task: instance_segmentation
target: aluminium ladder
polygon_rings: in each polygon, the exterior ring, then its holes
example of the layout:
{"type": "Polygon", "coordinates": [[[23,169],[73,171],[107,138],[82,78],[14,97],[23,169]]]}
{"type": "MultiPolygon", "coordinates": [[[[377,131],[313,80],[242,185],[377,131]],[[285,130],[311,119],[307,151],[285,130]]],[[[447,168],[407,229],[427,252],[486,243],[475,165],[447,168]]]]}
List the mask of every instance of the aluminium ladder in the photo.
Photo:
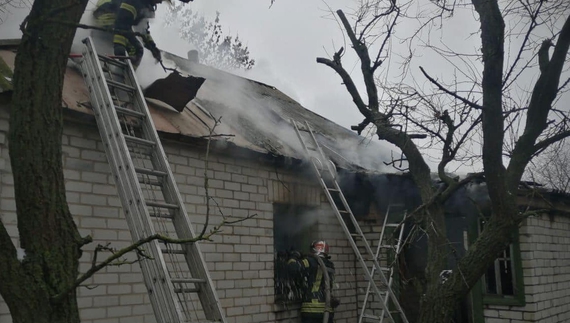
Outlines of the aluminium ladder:
{"type": "Polygon", "coordinates": [[[359,262],[372,291],[379,299],[385,317],[389,318],[389,322],[396,322],[394,317],[399,317],[402,323],[409,323],[397,299],[388,283],[388,281],[379,263],[349,206],[336,179],[336,168],[332,162],[328,160],[317,140],[309,124],[305,121],[304,126],[291,119],[292,126],[293,125],[307,157],[311,163],[319,181],[330,204],[359,262]],[[387,288],[384,293],[374,279],[374,274],[368,267],[366,260],[371,261],[375,270],[378,274],[382,287],[387,288]],[[358,237],[365,247],[366,253],[366,259],[362,255],[355,241],[355,237],[358,237]],[[384,298],[391,300],[395,308],[394,312],[387,309],[387,302],[384,298]],[[345,217],[349,219],[355,232],[351,232],[345,221],[345,217]],[[342,209],[341,210],[335,201],[335,198],[341,201],[342,209]],[[304,137],[308,137],[307,141],[304,137]]]}
{"type": "MultiPolygon", "coordinates": [[[[376,259],[379,259],[381,250],[384,249],[387,251],[392,250],[393,252],[394,259],[396,259],[402,250],[403,244],[403,235],[405,228],[405,222],[393,222],[389,220],[391,208],[396,205],[389,205],[385,215],[380,235],[379,242],[377,246],[375,255],[376,259]],[[393,232],[398,231],[398,235],[396,239],[396,244],[394,245],[390,240],[394,238],[393,234],[386,233],[387,229],[393,232]]],[[[382,307],[380,315],[368,314],[366,310],[369,301],[371,290],[371,284],[369,281],[364,298],[361,312],[360,314],[358,323],[367,322],[364,320],[372,320],[372,322],[376,322],[383,323],[385,316],[385,312],[389,305],[389,298],[387,297],[380,301],[385,305],[382,307]]],[[[393,260],[385,269],[383,266],[382,270],[385,270],[388,274],[388,288],[393,292],[392,287],[395,271],[394,265],[397,261],[393,260]]],[[[373,265],[371,269],[371,275],[374,276],[376,269],[373,265]]]]}
{"type": "MultiPolygon", "coordinates": [[[[96,54],[92,38],[86,38],[81,67],[85,81],[89,89],[91,102],[110,167],[112,171],[127,222],[134,242],[158,234],[184,240],[193,239],[195,235],[173,175],[130,61],[114,59],[96,54]]],[[[171,244],[154,240],[142,246],[144,255],[139,261],[146,286],[158,323],[209,322],[226,322],[222,309],[198,243],[171,244]]]]}

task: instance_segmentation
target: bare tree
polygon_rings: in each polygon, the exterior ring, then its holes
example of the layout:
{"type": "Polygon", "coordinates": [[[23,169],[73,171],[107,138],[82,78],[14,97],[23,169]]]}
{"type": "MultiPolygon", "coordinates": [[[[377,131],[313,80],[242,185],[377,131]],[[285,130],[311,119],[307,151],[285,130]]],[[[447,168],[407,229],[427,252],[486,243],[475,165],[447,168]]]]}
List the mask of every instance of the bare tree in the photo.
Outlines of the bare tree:
{"type": "MultiPolygon", "coordinates": [[[[91,28],[79,23],[88,1],[84,0],[33,1],[30,12],[20,26],[23,35],[17,51],[13,76],[9,131],[10,158],[14,180],[17,219],[20,247],[25,250],[26,257],[19,260],[17,249],[0,218],[0,293],[8,305],[14,323],[75,323],[80,321],[76,297],[76,288],[86,279],[105,266],[111,264],[127,252],[140,250],[142,244],[156,239],[175,243],[189,243],[205,239],[219,230],[217,225],[208,233],[205,227],[195,240],[175,241],[161,235],[153,235],[115,253],[101,263],[94,261],[91,269],[80,276],[79,261],[84,246],[92,241],[91,237],[81,237],[73,219],[66,200],[62,160],[62,140],[63,122],[62,93],[65,70],[76,28],[91,28]]],[[[228,224],[234,220],[226,219],[221,224],[228,224]]]]}
{"type": "Polygon", "coordinates": [[[336,12],[347,37],[347,41],[359,58],[361,76],[364,82],[364,91],[360,91],[349,70],[342,63],[344,48],[335,51],[331,58],[317,57],[317,62],[333,69],[341,78],[356,107],[364,117],[363,122],[352,128],[360,133],[370,126],[377,137],[393,144],[401,150],[404,163],[418,188],[423,204],[411,214],[428,239],[428,261],[425,271],[427,283],[422,293],[418,323],[450,322],[458,301],[469,292],[495,258],[511,243],[511,233],[527,215],[518,211],[516,197],[520,181],[531,159],[554,143],[570,135],[567,112],[560,107],[559,100],[567,89],[568,81],[563,79],[570,41],[570,5],[565,1],[509,1],[487,0],[457,1],[414,1],[401,3],[389,0],[360,0],[358,9],[348,18],[342,10],[336,12]],[[448,254],[443,204],[457,189],[470,182],[472,175],[461,178],[449,176],[450,169],[467,162],[472,163],[481,162],[492,205],[492,213],[482,232],[444,284],[439,275],[446,268],[448,254]],[[469,26],[468,17],[477,29],[472,34],[481,36],[478,48],[469,44],[454,48],[441,40],[443,32],[452,32],[450,22],[457,15],[461,15],[462,22],[454,28],[469,26]],[[428,52],[435,53],[448,64],[443,73],[432,64],[427,67],[418,66],[415,62],[428,52]],[[427,158],[437,159],[437,175],[443,186],[433,184],[427,158]],[[390,72],[399,59],[398,74],[390,72]],[[419,141],[418,131],[427,136],[427,140],[419,141]],[[397,51],[399,44],[407,45],[406,51],[397,51]],[[430,148],[430,155],[424,154],[422,148],[430,148]],[[406,34],[412,25],[413,31],[406,34]]]}
{"type": "Polygon", "coordinates": [[[215,18],[211,21],[207,19],[202,15],[185,6],[178,4],[170,10],[167,22],[175,20],[179,21],[180,25],[180,29],[179,33],[182,38],[195,46],[200,54],[200,63],[210,66],[225,70],[245,69],[246,70],[251,69],[255,64],[255,60],[251,58],[249,48],[239,36],[240,35],[232,36],[224,35],[223,27],[220,18],[220,13],[217,12],[215,18]]]}

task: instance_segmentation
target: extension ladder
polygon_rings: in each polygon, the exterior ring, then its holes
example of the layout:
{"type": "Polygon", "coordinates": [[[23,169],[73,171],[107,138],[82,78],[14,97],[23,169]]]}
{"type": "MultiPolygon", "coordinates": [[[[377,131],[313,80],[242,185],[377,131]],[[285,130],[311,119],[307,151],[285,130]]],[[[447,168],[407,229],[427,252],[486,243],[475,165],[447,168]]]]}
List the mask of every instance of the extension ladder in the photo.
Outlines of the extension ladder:
{"type": "MultiPolygon", "coordinates": [[[[392,251],[393,253],[394,261],[388,263],[387,267],[380,268],[388,273],[388,287],[386,293],[393,293],[392,286],[394,279],[396,260],[402,249],[403,245],[403,236],[405,228],[405,222],[401,221],[393,222],[389,220],[391,208],[396,205],[389,205],[384,219],[380,235],[379,242],[376,249],[375,256],[377,260],[379,259],[381,250],[392,251]],[[393,241],[394,235],[385,232],[390,231],[394,232],[398,229],[398,236],[394,245],[393,241]]],[[[384,321],[386,309],[389,307],[389,297],[384,297],[384,299],[380,300],[383,304],[380,315],[377,315],[366,313],[366,309],[369,301],[371,290],[371,284],[369,281],[364,298],[361,312],[359,318],[359,323],[365,322],[369,320],[382,323],[384,321]]],[[[373,266],[370,272],[373,277],[376,272],[376,268],[373,266]]]]}
{"type": "MultiPolygon", "coordinates": [[[[86,38],[81,66],[90,94],[91,103],[110,166],[115,180],[126,219],[134,242],[158,234],[185,241],[196,237],[174,178],[132,66],[130,60],[119,60],[97,55],[92,38],[86,38]]],[[[225,322],[225,318],[198,243],[170,243],[154,240],[141,247],[145,254],[138,253],[140,266],[156,318],[158,323],[206,322],[225,322]]]]}
{"type": "Polygon", "coordinates": [[[308,122],[305,121],[303,127],[294,120],[290,119],[292,124],[302,145],[304,151],[317,175],[318,180],[347,238],[353,250],[369,284],[370,289],[379,298],[383,311],[383,316],[389,318],[391,322],[396,322],[394,318],[398,315],[402,323],[409,323],[405,315],[387,280],[382,268],[379,263],[349,206],[344,196],[336,179],[336,166],[327,158],[319,144],[308,122]],[[366,251],[366,259],[362,255],[356,243],[355,238],[360,239],[366,251]],[[373,278],[375,272],[379,275],[380,281],[385,287],[387,291],[383,293],[380,287],[373,278]],[[385,298],[391,300],[395,308],[394,312],[387,309],[387,302],[385,298]],[[345,216],[349,219],[355,232],[351,232],[344,219],[345,216]],[[368,267],[366,260],[373,262],[373,273],[368,267]],[[335,202],[335,198],[341,201],[342,209],[339,208],[335,202]]]}

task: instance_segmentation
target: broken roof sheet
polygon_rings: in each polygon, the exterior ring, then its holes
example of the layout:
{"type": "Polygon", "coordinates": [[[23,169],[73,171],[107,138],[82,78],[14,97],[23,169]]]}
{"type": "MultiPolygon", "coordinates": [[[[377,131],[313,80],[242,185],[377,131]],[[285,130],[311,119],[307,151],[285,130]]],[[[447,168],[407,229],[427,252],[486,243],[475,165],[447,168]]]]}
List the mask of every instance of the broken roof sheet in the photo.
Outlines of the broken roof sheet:
{"type": "Polygon", "coordinates": [[[384,161],[389,161],[391,148],[376,141],[365,138],[303,107],[297,102],[272,86],[250,80],[187,60],[168,53],[164,53],[165,64],[169,64],[190,75],[205,78],[206,80],[189,106],[197,105],[210,113],[214,119],[221,118],[222,124],[227,126],[229,131],[238,134],[251,144],[270,154],[299,158],[304,155],[301,144],[291,123],[291,119],[303,126],[306,121],[313,130],[321,146],[336,164],[344,168],[362,168],[370,170],[387,170],[384,161]]]}
{"type": "MultiPolygon", "coordinates": [[[[294,120],[299,123],[308,123],[314,131],[319,142],[326,152],[336,164],[343,168],[383,171],[390,170],[383,164],[390,159],[390,148],[378,142],[360,136],[305,108],[283,93],[273,87],[199,64],[191,63],[187,60],[164,52],[165,63],[187,74],[206,78],[195,99],[186,105],[186,109],[179,113],[153,100],[149,100],[149,106],[157,131],[179,135],[189,138],[207,138],[216,120],[220,119],[221,123],[215,127],[213,140],[230,142],[237,146],[261,153],[302,159],[303,150],[290,120],[294,120]]],[[[71,110],[87,114],[92,114],[89,102],[89,94],[81,75],[76,69],[69,67],[66,72],[63,93],[63,106],[71,110]]],[[[0,48],[0,56],[12,70],[15,55],[13,51],[0,48]]]]}

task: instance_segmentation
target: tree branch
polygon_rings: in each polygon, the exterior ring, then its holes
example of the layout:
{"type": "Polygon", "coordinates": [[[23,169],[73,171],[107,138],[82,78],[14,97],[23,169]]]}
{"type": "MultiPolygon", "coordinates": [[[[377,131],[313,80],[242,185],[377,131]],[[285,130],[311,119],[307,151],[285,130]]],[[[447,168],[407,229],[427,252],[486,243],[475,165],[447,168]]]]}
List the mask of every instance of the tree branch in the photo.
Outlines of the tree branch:
{"type": "Polygon", "coordinates": [[[422,66],[419,67],[424,76],[432,83],[437,86],[440,90],[448,94],[464,103],[469,106],[476,109],[481,110],[483,109],[483,107],[467,99],[462,97],[455,92],[449,90],[443,86],[436,80],[429,75],[427,73],[422,66]]]}
{"type": "Polygon", "coordinates": [[[340,59],[340,55],[344,49],[342,47],[334,56],[334,60],[327,59],[321,57],[317,58],[317,62],[328,66],[332,68],[342,79],[344,84],[352,98],[358,109],[365,118],[369,119],[371,115],[370,111],[362,99],[359,93],[357,88],[348,72],[343,68],[340,59]]]}
{"type": "Polygon", "coordinates": [[[568,130],[559,133],[555,135],[538,142],[534,145],[533,152],[534,153],[545,149],[552,144],[564,139],[568,137],[570,137],[570,130],[568,130]]]}
{"type": "MultiPolygon", "coordinates": [[[[520,47],[516,57],[505,76],[503,83],[503,87],[504,86],[508,87],[508,81],[514,70],[517,64],[520,60],[527,44],[530,38],[530,35],[537,25],[536,20],[541,9],[544,1],[540,1],[537,8],[534,13],[531,14],[531,22],[529,27],[526,32],[522,43],[520,47]]],[[[513,79],[516,80],[516,77],[513,79]]]]}
{"type": "Polygon", "coordinates": [[[74,284],[66,288],[63,292],[52,297],[53,301],[57,302],[61,300],[72,291],[81,285],[85,281],[102,269],[110,265],[115,261],[132,251],[136,251],[140,255],[144,252],[139,248],[147,243],[157,240],[165,243],[176,244],[181,244],[181,245],[194,243],[200,241],[210,241],[212,236],[220,232],[222,227],[229,224],[234,224],[254,217],[258,214],[253,214],[246,217],[233,220],[231,220],[224,218],[221,223],[216,226],[208,233],[188,239],[175,239],[159,234],[155,234],[137,241],[129,246],[119,250],[99,264],[95,264],[97,259],[93,260],[91,268],[77,279],[74,284]]]}
{"type": "MultiPolygon", "coordinates": [[[[558,87],[561,75],[570,46],[570,15],[566,20],[562,28],[558,39],[556,43],[552,57],[549,61],[545,61],[544,56],[550,45],[546,40],[541,47],[542,53],[539,53],[539,59],[542,55],[541,64],[541,72],[539,77],[534,86],[528,110],[524,132],[516,143],[508,169],[510,184],[513,185],[521,178],[525,168],[536,150],[535,143],[538,138],[547,126],[547,119],[553,103],[558,93],[558,87]]],[[[549,139],[546,143],[552,143],[549,139]]]]}
{"type": "Polygon", "coordinates": [[[453,138],[456,128],[453,121],[449,115],[446,109],[438,118],[446,125],[448,129],[447,134],[443,142],[443,149],[442,158],[438,166],[438,175],[443,182],[450,186],[454,183],[454,180],[445,173],[445,168],[449,162],[451,162],[453,158],[452,153],[452,148],[453,138]]]}
{"type": "Polygon", "coordinates": [[[361,61],[361,69],[368,96],[368,106],[370,110],[379,111],[378,93],[374,78],[374,70],[372,67],[371,60],[366,45],[356,37],[354,32],[342,10],[337,10],[337,13],[348,35],[354,49],[361,61]]]}
{"type": "Polygon", "coordinates": [[[84,29],[90,29],[102,31],[114,34],[117,34],[127,36],[132,35],[141,37],[145,37],[146,35],[139,32],[124,30],[117,29],[108,27],[101,27],[77,23],[66,21],[55,19],[46,19],[46,22],[51,23],[61,24],[67,26],[84,29]]]}

